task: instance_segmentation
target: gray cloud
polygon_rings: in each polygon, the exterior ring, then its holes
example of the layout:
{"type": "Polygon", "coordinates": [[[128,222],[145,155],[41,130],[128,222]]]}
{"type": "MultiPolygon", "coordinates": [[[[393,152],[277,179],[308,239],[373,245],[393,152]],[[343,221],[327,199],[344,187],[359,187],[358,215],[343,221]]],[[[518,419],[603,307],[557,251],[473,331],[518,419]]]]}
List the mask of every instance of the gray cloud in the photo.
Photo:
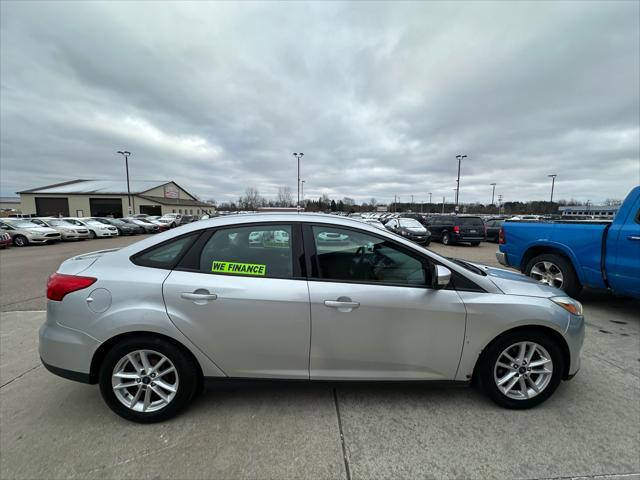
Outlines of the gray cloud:
{"type": "Polygon", "coordinates": [[[394,195],[419,200],[454,196],[457,153],[465,153],[460,200],[489,202],[492,181],[506,200],[544,199],[549,195],[548,173],[557,173],[556,197],[597,201],[622,196],[640,180],[640,3],[627,1],[579,2],[264,3],[172,3],[6,2],[1,3],[0,185],[3,196],[22,189],[74,178],[115,178],[123,175],[123,165],[114,151],[124,147],[133,152],[131,175],[141,179],[173,179],[197,194],[222,201],[238,197],[247,186],[257,186],[263,194],[274,195],[281,184],[295,188],[296,164],[290,152],[304,150],[303,173],[306,194],[389,201],[394,195]]]}

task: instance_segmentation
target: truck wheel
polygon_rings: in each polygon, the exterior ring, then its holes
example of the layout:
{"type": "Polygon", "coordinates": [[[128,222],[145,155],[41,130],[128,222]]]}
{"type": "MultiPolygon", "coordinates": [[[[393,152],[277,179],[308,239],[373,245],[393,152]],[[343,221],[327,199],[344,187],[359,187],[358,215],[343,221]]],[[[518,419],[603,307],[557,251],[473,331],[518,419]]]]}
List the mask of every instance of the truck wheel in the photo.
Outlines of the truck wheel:
{"type": "Polygon", "coordinates": [[[444,232],[442,235],[442,244],[445,245],[449,245],[451,241],[450,239],[450,235],[448,232],[444,232]]]}
{"type": "Polygon", "coordinates": [[[572,265],[566,258],[556,254],[541,254],[531,259],[528,263],[525,269],[525,274],[540,282],[565,291],[569,296],[574,297],[578,295],[582,288],[572,265]]]}

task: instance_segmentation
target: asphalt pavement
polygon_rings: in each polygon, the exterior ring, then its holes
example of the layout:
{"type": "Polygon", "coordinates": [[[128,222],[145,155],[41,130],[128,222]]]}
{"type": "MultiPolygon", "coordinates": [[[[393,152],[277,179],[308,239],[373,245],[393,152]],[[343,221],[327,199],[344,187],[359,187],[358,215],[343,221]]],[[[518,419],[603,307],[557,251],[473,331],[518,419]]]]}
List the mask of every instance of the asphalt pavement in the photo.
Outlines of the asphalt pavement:
{"type": "MultiPolygon", "coordinates": [[[[136,237],[20,249],[0,253],[1,302],[5,311],[0,314],[0,478],[34,479],[83,478],[209,478],[281,479],[286,478],[337,479],[436,478],[486,479],[640,478],[640,303],[593,292],[583,295],[587,328],[581,371],[571,382],[564,382],[545,404],[529,411],[512,411],[499,408],[474,389],[463,387],[438,387],[421,384],[334,383],[285,382],[219,385],[208,388],[187,411],[171,421],[153,425],[132,424],[116,416],[103,404],[97,387],[75,383],[52,375],[41,366],[37,352],[37,330],[44,320],[44,312],[38,311],[44,300],[16,286],[36,286],[42,292],[46,278],[64,258],[81,252],[127,244],[136,237]],[[7,288],[4,283],[15,275],[24,276],[7,288]]],[[[495,264],[495,245],[445,247],[434,243],[434,250],[469,260],[495,264]]]]}

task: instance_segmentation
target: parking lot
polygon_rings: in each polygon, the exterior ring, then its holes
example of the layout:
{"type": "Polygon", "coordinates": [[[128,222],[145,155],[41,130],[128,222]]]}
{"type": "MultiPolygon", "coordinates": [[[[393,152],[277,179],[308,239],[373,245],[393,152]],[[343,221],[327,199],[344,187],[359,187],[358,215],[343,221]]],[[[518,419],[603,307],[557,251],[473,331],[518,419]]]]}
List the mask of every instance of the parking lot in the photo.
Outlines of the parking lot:
{"type": "MultiPolygon", "coordinates": [[[[103,403],[97,387],[71,382],[50,374],[40,364],[37,352],[37,330],[44,320],[46,278],[64,258],[88,251],[121,246],[139,240],[141,236],[0,250],[0,389],[0,478],[299,478],[494,478],[541,479],[577,477],[640,478],[640,302],[587,291],[582,296],[587,324],[581,371],[571,382],[564,382],[548,401],[534,410],[512,411],[499,408],[474,389],[416,384],[326,383],[295,382],[224,384],[210,386],[185,413],[166,423],[151,425],[132,424],[116,416],[103,403]]],[[[480,247],[431,245],[435,252],[496,266],[496,244],[481,243],[480,247]]]]}

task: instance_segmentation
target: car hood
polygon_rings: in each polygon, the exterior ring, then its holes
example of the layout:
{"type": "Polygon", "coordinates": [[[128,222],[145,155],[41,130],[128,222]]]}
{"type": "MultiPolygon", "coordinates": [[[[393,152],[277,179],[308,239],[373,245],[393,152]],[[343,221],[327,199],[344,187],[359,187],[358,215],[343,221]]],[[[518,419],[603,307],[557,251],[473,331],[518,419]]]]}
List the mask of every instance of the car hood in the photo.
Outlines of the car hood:
{"type": "Polygon", "coordinates": [[[516,295],[547,298],[555,296],[567,296],[562,290],[543,284],[521,273],[506,269],[488,266],[483,264],[471,263],[475,266],[482,269],[490,280],[504,293],[508,295],[516,295]]]}
{"type": "Polygon", "coordinates": [[[411,233],[420,234],[425,234],[427,230],[423,227],[402,227],[400,228],[411,233]]]}
{"type": "Polygon", "coordinates": [[[20,229],[33,233],[40,233],[44,234],[51,233],[59,233],[57,230],[49,227],[44,227],[38,226],[40,227],[21,227],[17,228],[20,229]]]}

